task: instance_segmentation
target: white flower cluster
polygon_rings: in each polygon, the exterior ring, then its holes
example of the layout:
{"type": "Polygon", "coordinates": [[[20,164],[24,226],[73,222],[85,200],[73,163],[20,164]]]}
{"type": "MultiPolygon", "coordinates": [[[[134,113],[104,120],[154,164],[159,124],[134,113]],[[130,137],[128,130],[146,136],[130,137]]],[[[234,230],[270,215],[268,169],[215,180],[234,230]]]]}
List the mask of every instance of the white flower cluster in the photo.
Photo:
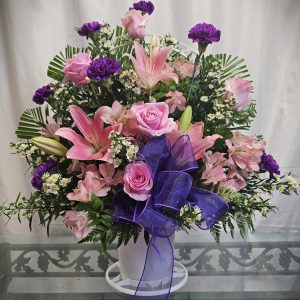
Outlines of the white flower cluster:
{"type": "Polygon", "coordinates": [[[46,193],[53,194],[57,195],[60,189],[65,187],[71,182],[71,178],[62,178],[61,174],[55,173],[50,175],[48,172],[43,174],[41,180],[42,178],[43,184],[43,189],[46,193]]]}
{"type": "Polygon", "coordinates": [[[125,137],[121,135],[121,133],[115,131],[111,131],[109,135],[109,137],[111,140],[111,144],[108,150],[112,157],[114,166],[116,167],[120,166],[120,165],[125,157],[126,157],[127,161],[131,162],[135,160],[136,160],[136,156],[139,149],[138,146],[135,145],[125,137]]]}
{"type": "Polygon", "coordinates": [[[232,99],[228,100],[220,98],[219,99],[214,101],[214,105],[213,110],[214,108],[215,113],[208,114],[208,120],[210,121],[221,120],[225,120],[225,123],[228,124],[233,115],[233,111],[232,109],[233,105],[233,101],[232,99]]]}
{"type": "Polygon", "coordinates": [[[113,32],[111,29],[109,24],[107,23],[103,23],[100,29],[100,37],[99,42],[100,42],[102,47],[106,49],[110,49],[113,45],[111,38],[112,38],[113,32]]]}
{"type": "Polygon", "coordinates": [[[173,36],[171,34],[168,34],[164,35],[162,42],[163,45],[165,46],[174,45],[178,44],[178,40],[173,36]]]}
{"type": "Polygon", "coordinates": [[[192,207],[186,204],[186,205],[183,206],[180,211],[180,217],[182,217],[183,221],[183,223],[188,225],[192,225],[196,222],[200,221],[202,218],[202,216],[201,209],[197,206],[192,207]]]}
{"type": "Polygon", "coordinates": [[[138,86],[139,78],[136,72],[132,69],[127,69],[129,70],[125,70],[120,73],[120,81],[124,86],[125,88],[133,91],[136,95],[140,95],[141,94],[141,90],[138,86]]]}
{"type": "Polygon", "coordinates": [[[299,188],[299,181],[295,178],[291,176],[284,176],[284,177],[274,174],[275,180],[276,178],[277,184],[273,186],[272,187],[272,191],[277,190],[281,193],[297,193],[297,192],[299,188]]]}
{"type": "Polygon", "coordinates": [[[16,153],[20,154],[20,155],[22,158],[30,156],[35,153],[38,149],[36,146],[33,146],[29,144],[18,142],[11,142],[10,145],[10,147],[16,150],[16,153]]]}

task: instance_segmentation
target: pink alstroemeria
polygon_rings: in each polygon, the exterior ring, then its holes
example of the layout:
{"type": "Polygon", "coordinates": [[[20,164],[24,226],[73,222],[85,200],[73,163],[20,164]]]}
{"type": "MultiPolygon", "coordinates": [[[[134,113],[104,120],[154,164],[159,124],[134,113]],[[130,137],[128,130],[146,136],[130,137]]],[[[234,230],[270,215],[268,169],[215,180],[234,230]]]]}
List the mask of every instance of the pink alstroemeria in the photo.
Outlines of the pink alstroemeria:
{"type": "Polygon", "coordinates": [[[223,137],[217,134],[214,134],[210,136],[203,137],[204,131],[204,123],[202,122],[197,122],[191,126],[187,133],[188,133],[191,142],[195,155],[196,160],[197,160],[203,157],[204,153],[214,145],[216,140],[220,138],[222,138],[223,137]]]}
{"type": "Polygon", "coordinates": [[[43,136],[47,137],[51,137],[56,139],[57,140],[60,138],[55,134],[58,129],[59,129],[62,122],[62,118],[58,118],[57,123],[53,118],[49,116],[48,115],[47,120],[46,128],[41,129],[39,133],[43,136]]]}
{"type": "Polygon", "coordinates": [[[169,107],[169,112],[172,113],[174,112],[176,108],[181,111],[184,111],[185,109],[186,99],[182,93],[176,90],[175,92],[171,91],[166,94],[167,100],[166,98],[165,102],[169,107]]]}
{"type": "Polygon", "coordinates": [[[174,73],[173,69],[166,65],[166,61],[168,56],[172,49],[172,47],[166,47],[161,49],[158,47],[154,47],[149,56],[148,55],[145,50],[138,42],[134,42],[135,52],[135,57],[131,56],[133,55],[126,54],[132,61],[134,65],[136,73],[138,74],[141,84],[141,86],[147,90],[151,90],[157,85],[159,81],[167,82],[170,78],[178,84],[178,75],[174,73]]]}
{"type": "Polygon", "coordinates": [[[99,164],[99,172],[102,176],[106,182],[107,186],[116,185],[120,183],[123,183],[123,175],[124,175],[122,170],[118,170],[116,171],[113,165],[109,163],[99,164]]]}
{"type": "Polygon", "coordinates": [[[111,142],[109,138],[110,131],[115,131],[120,132],[122,128],[122,124],[118,124],[104,128],[104,123],[101,117],[99,109],[95,112],[94,120],[90,119],[84,111],[80,108],[72,104],[69,108],[72,117],[76,125],[80,131],[83,135],[78,134],[70,128],[61,128],[57,130],[55,134],[60,136],[70,141],[74,144],[72,148],[67,152],[67,156],[69,159],[86,160],[101,160],[109,162],[112,162],[112,157],[107,151],[110,146],[111,142]]]}
{"type": "Polygon", "coordinates": [[[111,188],[108,186],[106,181],[104,178],[100,178],[97,173],[89,171],[87,171],[84,180],[79,180],[77,188],[74,189],[73,192],[67,194],[67,198],[70,200],[82,202],[87,202],[91,201],[92,197],[93,194],[100,197],[103,197],[107,195],[111,188]]]}
{"type": "Polygon", "coordinates": [[[186,59],[182,56],[174,63],[174,67],[176,71],[180,78],[181,79],[183,79],[187,77],[192,77],[194,70],[194,65],[192,61],[186,61],[186,59]]]}
{"type": "Polygon", "coordinates": [[[122,106],[119,101],[114,101],[112,105],[112,107],[107,106],[103,106],[99,108],[99,113],[101,117],[101,118],[106,124],[110,124],[113,125],[119,123],[120,123],[123,121],[126,111],[125,107],[122,106]]]}
{"type": "Polygon", "coordinates": [[[226,139],[226,144],[228,148],[229,160],[229,166],[232,170],[236,170],[237,167],[245,172],[245,177],[247,177],[248,173],[255,172],[259,171],[260,167],[259,164],[265,148],[266,143],[264,141],[260,141],[254,138],[247,136],[243,135],[238,131],[234,131],[231,139],[226,139]]]}
{"type": "Polygon", "coordinates": [[[89,234],[90,230],[88,226],[89,221],[87,217],[83,212],[79,212],[72,210],[65,212],[64,220],[64,224],[72,229],[73,232],[77,239],[82,239],[86,237],[89,234]]]}
{"type": "Polygon", "coordinates": [[[187,130],[188,131],[183,133],[178,130],[174,130],[171,134],[168,135],[168,138],[171,144],[175,144],[174,143],[181,135],[186,134],[188,135],[194,151],[195,159],[198,160],[204,156],[205,152],[213,146],[215,142],[218,138],[222,138],[222,136],[215,134],[211,136],[207,136],[203,139],[204,127],[204,123],[202,122],[198,122],[194,124],[187,130]]]}
{"type": "Polygon", "coordinates": [[[212,183],[215,184],[222,182],[226,180],[226,175],[222,166],[206,165],[206,167],[202,175],[202,178],[206,184],[212,183]]]}
{"type": "Polygon", "coordinates": [[[220,183],[220,186],[230,188],[237,192],[246,186],[246,182],[244,178],[241,174],[236,171],[230,171],[227,175],[227,180],[220,183]]]}

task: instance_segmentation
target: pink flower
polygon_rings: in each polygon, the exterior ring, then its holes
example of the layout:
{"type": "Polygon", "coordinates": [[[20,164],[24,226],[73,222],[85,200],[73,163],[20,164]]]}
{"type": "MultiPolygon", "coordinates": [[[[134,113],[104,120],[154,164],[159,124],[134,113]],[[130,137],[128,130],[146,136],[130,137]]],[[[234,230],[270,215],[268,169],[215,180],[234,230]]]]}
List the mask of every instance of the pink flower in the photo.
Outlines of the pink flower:
{"type": "Polygon", "coordinates": [[[112,162],[112,157],[107,151],[110,146],[111,142],[109,138],[109,134],[112,130],[120,132],[122,128],[122,124],[118,124],[104,128],[104,124],[101,118],[99,109],[95,112],[94,120],[91,120],[82,109],[72,104],[69,108],[72,117],[76,125],[80,131],[83,135],[83,137],[70,128],[61,128],[57,130],[55,134],[60,136],[70,141],[74,144],[72,148],[68,150],[67,157],[71,159],[84,160],[101,160],[109,162],[112,162]]]}
{"type": "Polygon", "coordinates": [[[67,171],[66,169],[68,175],[78,172],[79,172],[81,168],[80,167],[80,162],[77,160],[72,160],[71,164],[68,166],[67,171]]]}
{"type": "Polygon", "coordinates": [[[202,178],[206,184],[212,183],[215,184],[222,182],[226,180],[226,175],[222,166],[216,166],[209,164],[210,165],[206,165],[206,167],[202,175],[202,178]]]}
{"type": "Polygon", "coordinates": [[[240,77],[234,77],[236,78],[231,78],[226,80],[225,83],[225,90],[228,92],[225,94],[225,98],[229,99],[234,97],[235,101],[235,108],[238,110],[242,110],[248,108],[251,102],[250,93],[251,95],[252,89],[253,89],[250,81],[242,78],[240,77]]]}
{"type": "Polygon", "coordinates": [[[223,156],[226,154],[218,152],[213,153],[210,151],[204,154],[205,168],[205,169],[202,175],[202,178],[206,184],[210,184],[211,183],[215,184],[223,182],[226,180],[226,175],[224,171],[224,168],[227,164],[227,159],[223,156]]]}
{"type": "Polygon", "coordinates": [[[247,173],[256,172],[260,170],[259,164],[265,148],[265,141],[259,141],[251,137],[245,136],[238,131],[234,131],[233,136],[230,140],[226,140],[226,144],[228,148],[229,160],[229,166],[232,170],[236,170],[237,167],[243,170],[247,173]]]}
{"type": "Polygon", "coordinates": [[[141,11],[132,9],[127,12],[126,13],[122,19],[122,24],[126,29],[127,30],[129,35],[133,38],[138,38],[143,39],[145,36],[145,26],[148,20],[148,14],[143,15],[141,11]]]}
{"type": "Polygon", "coordinates": [[[220,186],[230,188],[237,192],[246,186],[246,182],[244,178],[241,174],[236,171],[230,171],[227,175],[227,180],[220,183],[220,186]]]}
{"type": "Polygon", "coordinates": [[[64,224],[69,227],[70,227],[77,239],[82,239],[86,237],[89,234],[90,230],[88,226],[88,220],[86,216],[81,212],[70,210],[65,213],[64,218],[64,224]]]}
{"type": "Polygon", "coordinates": [[[41,129],[39,133],[43,136],[47,137],[51,137],[56,139],[60,139],[59,138],[55,133],[60,127],[60,126],[62,122],[62,118],[58,118],[57,123],[53,118],[49,116],[48,115],[47,120],[46,128],[41,129]]]}
{"type": "Polygon", "coordinates": [[[169,112],[172,113],[174,112],[177,107],[180,111],[184,111],[185,109],[186,99],[181,92],[180,92],[176,90],[176,91],[173,92],[171,91],[165,95],[169,98],[164,102],[169,106],[169,112]]]}
{"type": "Polygon", "coordinates": [[[135,114],[139,130],[143,134],[148,137],[160,136],[164,134],[168,133],[172,131],[176,128],[176,124],[172,118],[168,118],[169,110],[168,105],[163,102],[159,102],[155,103],[147,103],[145,104],[141,103],[133,105],[131,109],[134,114],[135,114]]]}
{"type": "Polygon", "coordinates": [[[212,151],[208,151],[204,156],[204,162],[208,165],[212,165],[223,166],[221,167],[227,166],[227,159],[224,157],[225,153],[222,153],[218,152],[212,153],[212,151]]]}
{"type": "Polygon", "coordinates": [[[150,196],[153,185],[153,181],[151,175],[150,170],[147,164],[141,161],[137,161],[129,164],[126,166],[124,178],[124,192],[128,194],[131,198],[137,201],[143,201],[147,200],[150,196]]]}
{"type": "Polygon", "coordinates": [[[93,194],[97,196],[102,197],[106,196],[111,189],[107,184],[106,180],[102,178],[100,178],[97,172],[87,171],[84,180],[79,180],[77,188],[74,189],[73,192],[67,194],[67,198],[70,200],[82,202],[87,202],[91,201],[92,197],[93,194]]]}
{"type": "Polygon", "coordinates": [[[113,165],[109,163],[99,164],[99,172],[102,176],[106,182],[107,186],[118,185],[116,184],[123,183],[123,171],[119,170],[116,171],[113,165]]]}
{"type": "Polygon", "coordinates": [[[161,49],[158,47],[154,47],[149,57],[143,47],[137,42],[134,42],[135,50],[135,59],[132,55],[126,54],[132,61],[134,65],[136,73],[138,74],[142,87],[148,90],[152,89],[161,81],[165,82],[171,79],[178,83],[178,77],[170,66],[166,65],[166,61],[168,56],[172,49],[171,47],[166,47],[161,49]]]}
{"type": "Polygon", "coordinates": [[[99,108],[99,113],[101,117],[102,120],[107,124],[114,124],[121,123],[125,115],[126,111],[126,109],[121,105],[119,101],[114,101],[112,105],[112,107],[107,106],[103,106],[99,108]]]}
{"type": "Polygon", "coordinates": [[[175,144],[173,143],[183,134],[187,134],[189,137],[194,151],[195,159],[198,160],[202,158],[206,151],[212,147],[218,138],[222,138],[220,135],[216,134],[203,138],[204,128],[204,123],[202,122],[198,122],[194,124],[186,131],[188,132],[183,133],[177,130],[173,131],[172,133],[168,135],[168,138],[171,144],[175,144]]]}
{"type": "Polygon", "coordinates": [[[187,77],[192,77],[194,70],[194,65],[192,61],[186,61],[184,57],[182,56],[174,63],[174,67],[181,80],[187,77]]]}
{"type": "Polygon", "coordinates": [[[64,77],[63,82],[72,81],[79,85],[87,84],[90,81],[87,76],[87,71],[88,67],[91,62],[91,55],[88,53],[78,53],[73,56],[73,58],[67,60],[67,63],[64,69],[65,76],[64,77]]]}

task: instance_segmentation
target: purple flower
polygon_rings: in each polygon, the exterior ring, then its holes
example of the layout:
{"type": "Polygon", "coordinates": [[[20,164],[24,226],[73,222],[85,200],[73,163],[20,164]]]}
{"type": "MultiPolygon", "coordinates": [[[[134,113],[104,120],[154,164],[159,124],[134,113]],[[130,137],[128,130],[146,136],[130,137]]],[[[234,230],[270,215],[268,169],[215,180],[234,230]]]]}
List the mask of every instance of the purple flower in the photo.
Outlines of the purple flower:
{"type": "Polygon", "coordinates": [[[43,174],[49,171],[55,167],[56,166],[56,162],[51,158],[47,158],[49,159],[45,162],[37,166],[33,174],[33,177],[31,181],[32,186],[37,189],[42,189],[42,183],[41,178],[43,174]]]}
{"type": "Polygon", "coordinates": [[[264,173],[265,172],[269,172],[271,177],[275,176],[274,175],[274,174],[278,174],[279,176],[280,172],[279,166],[278,164],[271,154],[267,154],[264,152],[261,159],[260,167],[260,171],[264,173]]]}
{"type": "Polygon", "coordinates": [[[49,84],[48,84],[36,90],[34,95],[32,99],[35,103],[42,105],[47,98],[53,93],[49,84]]]}
{"type": "Polygon", "coordinates": [[[87,74],[90,79],[98,81],[103,81],[107,80],[110,76],[116,73],[120,73],[121,65],[119,61],[111,58],[100,58],[91,62],[87,70],[87,74]]]}
{"type": "Polygon", "coordinates": [[[206,44],[210,44],[214,42],[218,42],[220,39],[221,31],[217,29],[211,24],[202,23],[198,23],[190,29],[188,36],[188,38],[192,39],[193,42],[201,43],[206,44]]]}
{"type": "Polygon", "coordinates": [[[77,31],[80,36],[87,36],[92,33],[100,30],[101,26],[100,22],[94,21],[93,22],[85,23],[81,26],[81,28],[77,31]]]}
{"type": "Polygon", "coordinates": [[[154,6],[152,2],[150,1],[146,2],[148,1],[140,1],[138,2],[133,4],[133,9],[141,11],[145,13],[148,13],[150,15],[152,14],[154,10],[154,6]]]}

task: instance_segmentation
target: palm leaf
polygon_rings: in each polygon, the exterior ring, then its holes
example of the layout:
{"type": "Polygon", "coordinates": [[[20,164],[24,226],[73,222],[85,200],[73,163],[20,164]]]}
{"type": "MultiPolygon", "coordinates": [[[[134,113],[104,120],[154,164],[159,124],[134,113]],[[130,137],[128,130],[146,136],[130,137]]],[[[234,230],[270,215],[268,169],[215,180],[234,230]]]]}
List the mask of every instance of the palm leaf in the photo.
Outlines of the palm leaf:
{"type": "Polygon", "coordinates": [[[230,55],[224,54],[219,54],[215,55],[216,58],[222,61],[222,70],[220,78],[221,83],[222,82],[229,78],[239,76],[243,78],[246,78],[250,76],[244,59],[230,55]]]}
{"type": "Polygon", "coordinates": [[[128,39],[127,37],[125,28],[121,27],[122,26],[117,26],[115,30],[114,36],[115,40],[115,48],[113,49],[115,52],[115,57],[122,62],[127,61],[128,61],[128,58],[122,56],[126,53],[131,53],[132,51],[133,46],[133,42],[129,40],[128,39]],[[126,38],[125,40],[121,37],[126,36],[126,38]]]}
{"type": "Polygon", "coordinates": [[[42,128],[49,113],[48,107],[47,105],[43,114],[41,107],[33,108],[25,110],[21,116],[20,119],[17,131],[16,132],[17,137],[23,139],[30,139],[32,138],[40,135],[39,132],[42,128]]]}
{"type": "Polygon", "coordinates": [[[51,78],[58,81],[62,81],[64,77],[64,73],[63,70],[67,60],[71,58],[76,54],[80,52],[87,52],[89,48],[83,48],[73,47],[69,45],[65,48],[64,54],[63,52],[61,52],[55,56],[48,66],[47,75],[51,78]]]}

